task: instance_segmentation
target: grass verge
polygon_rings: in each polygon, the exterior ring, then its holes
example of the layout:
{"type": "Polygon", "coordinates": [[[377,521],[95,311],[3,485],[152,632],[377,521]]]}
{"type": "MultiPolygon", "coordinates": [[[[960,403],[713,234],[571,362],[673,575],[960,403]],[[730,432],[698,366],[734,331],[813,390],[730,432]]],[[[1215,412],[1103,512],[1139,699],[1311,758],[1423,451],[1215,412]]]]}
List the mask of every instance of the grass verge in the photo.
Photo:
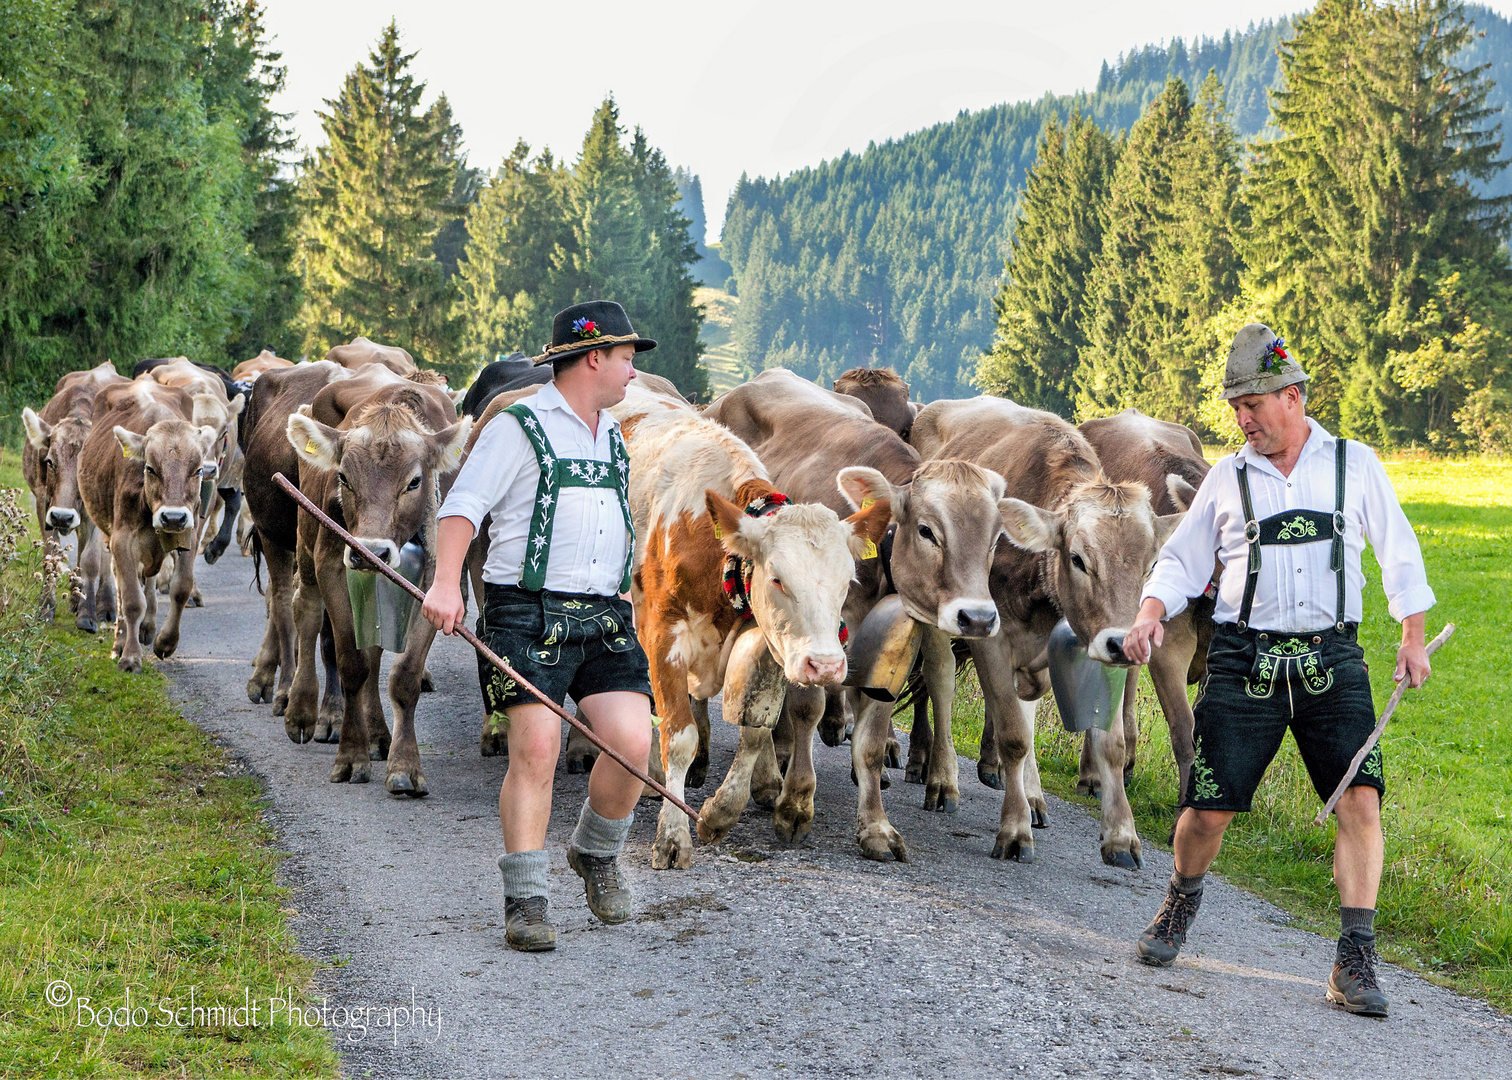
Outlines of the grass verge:
{"type": "MultiPolygon", "coordinates": [[[[1502,1010],[1512,1010],[1512,803],[1506,779],[1512,757],[1512,633],[1505,620],[1505,605],[1512,592],[1512,465],[1490,462],[1400,461],[1385,465],[1418,535],[1438,603],[1428,616],[1430,637],[1448,620],[1457,623],[1457,635],[1435,660],[1435,675],[1422,690],[1410,691],[1382,739],[1388,788],[1384,806],[1386,861],[1377,922],[1383,954],[1455,988],[1485,997],[1502,1010]]],[[[1332,822],[1326,831],[1310,825],[1319,805],[1290,735],[1255,798],[1254,813],[1237,817],[1214,869],[1219,875],[1276,903],[1311,930],[1337,935],[1337,896],[1332,885],[1332,822]]],[[[1179,793],[1166,724],[1145,679],[1138,698],[1141,734],[1136,767],[1128,794],[1144,839],[1164,842],[1179,793]]],[[[1366,617],[1361,629],[1378,710],[1389,695],[1399,626],[1388,617],[1377,568],[1366,551],[1366,617]]],[[[1064,734],[1048,697],[1038,710],[1037,757],[1045,787],[1061,797],[1094,808],[1096,803],[1075,793],[1081,739],[1064,734]]],[[[975,759],[979,749],[982,715],[979,686],[968,672],[958,686],[953,729],[958,751],[975,759]]]]}
{"type": "MultiPolygon", "coordinates": [[[[327,1030],[290,1022],[289,1006],[270,1016],[270,1000],[302,1008],[315,965],[294,952],[283,906],[287,892],[274,881],[278,855],[262,816],[258,782],[235,775],[228,757],[170,704],[161,675],[122,675],[95,641],[71,631],[64,600],[56,629],[34,621],[40,554],[32,548],[25,513],[0,514],[0,549],[8,542],[18,548],[15,559],[0,559],[0,1076],[327,1076],[338,1070],[327,1030]]],[[[0,488],[22,488],[14,454],[0,451],[0,488]]]]}

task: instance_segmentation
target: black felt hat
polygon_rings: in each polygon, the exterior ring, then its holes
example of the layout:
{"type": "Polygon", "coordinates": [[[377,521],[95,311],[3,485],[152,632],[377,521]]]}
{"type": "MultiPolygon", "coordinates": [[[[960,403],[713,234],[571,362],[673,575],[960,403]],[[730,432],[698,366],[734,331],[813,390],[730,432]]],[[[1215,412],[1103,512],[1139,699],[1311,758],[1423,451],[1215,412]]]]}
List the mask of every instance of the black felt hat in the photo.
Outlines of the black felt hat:
{"type": "Polygon", "coordinates": [[[537,365],[570,357],[596,349],[607,349],[620,344],[633,344],[637,353],[655,348],[656,341],[640,336],[635,332],[623,307],[613,301],[591,301],[570,306],[554,316],[552,340],[533,361],[537,365]]]}

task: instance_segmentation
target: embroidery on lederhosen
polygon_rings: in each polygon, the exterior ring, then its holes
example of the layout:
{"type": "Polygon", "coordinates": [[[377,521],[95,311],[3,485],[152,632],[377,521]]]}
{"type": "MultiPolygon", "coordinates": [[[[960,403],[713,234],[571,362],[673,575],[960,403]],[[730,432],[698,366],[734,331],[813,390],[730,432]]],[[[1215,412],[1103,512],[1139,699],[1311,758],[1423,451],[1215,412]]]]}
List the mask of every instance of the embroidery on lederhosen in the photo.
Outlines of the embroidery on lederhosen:
{"type": "Polygon", "coordinates": [[[1333,684],[1333,672],[1321,663],[1321,638],[1316,636],[1310,641],[1304,636],[1276,636],[1261,635],[1256,641],[1256,656],[1250,677],[1245,686],[1245,692],[1250,698],[1265,699],[1271,697],[1277,681],[1288,681],[1295,676],[1310,694],[1319,695],[1327,692],[1333,684]]]}
{"type": "Polygon", "coordinates": [[[611,652],[627,652],[635,646],[635,636],[615,612],[612,598],[589,600],[566,597],[544,591],[540,596],[545,628],[541,640],[529,648],[533,660],[545,666],[554,666],[560,659],[563,645],[580,645],[589,640],[589,626],[596,627],[603,645],[611,652]]]}
{"type": "Polygon", "coordinates": [[[563,459],[556,455],[534,413],[521,402],[503,410],[516,418],[535,452],[540,473],[519,583],[521,588],[534,592],[542,591],[548,566],[555,513],[561,490],[568,487],[611,488],[618,496],[627,533],[627,553],[619,592],[629,591],[634,545],[634,533],[628,498],[629,460],[618,429],[610,429],[611,461],[605,462],[589,459],[563,459]]]}
{"type": "Polygon", "coordinates": [[[1213,800],[1221,798],[1221,790],[1215,781],[1212,768],[1205,760],[1201,737],[1195,740],[1195,750],[1194,759],[1190,769],[1190,779],[1191,795],[1192,799],[1213,800]]]}
{"type": "Polygon", "coordinates": [[[1362,763],[1359,772],[1362,775],[1370,776],[1384,783],[1382,755],[1380,744],[1376,744],[1362,763]]]}
{"type": "MultiPolygon", "coordinates": [[[[495,718],[503,716],[508,697],[518,686],[514,679],[510,678],[497,668],[489,665],[486,678],[483,684],[483,695],[485,699],[485,712],[491,728],[489,734],[496,735],[501,734],[499,724],[495,718]]],[[[509,658],[501,654],[500,658],[506,664],[511,664],[509,658]]]]}

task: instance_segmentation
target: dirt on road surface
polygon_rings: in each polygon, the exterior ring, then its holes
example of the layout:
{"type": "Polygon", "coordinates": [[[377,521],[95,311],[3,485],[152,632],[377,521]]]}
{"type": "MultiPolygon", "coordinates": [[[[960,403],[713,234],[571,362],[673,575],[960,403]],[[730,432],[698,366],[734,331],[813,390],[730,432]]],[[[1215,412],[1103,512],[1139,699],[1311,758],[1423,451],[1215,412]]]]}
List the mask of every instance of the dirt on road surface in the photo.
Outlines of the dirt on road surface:
{"type": "MultiPolygon", "coordinates": [[[[751,807],[724,844],[696,847],[691,870],[654,872],[648,859],[659,803],[642,800],[625,857],[639,912],[622,927],[602,927],[588,913],[563,848],[585,794],[586,778],[558,771],[550,844],[557,952],[525,956],[505,947],[496,803],[505,760],[478,755],[481,704],[473,654],[460,640],[439,640],[430,660],[438,691],[422,696],[417,722],[430,797],[415,801],[386,794],[380,768],[367,786],[328,783],[334,745],[291,743],[267,706],[249,704],[244,688],[263,628],[263,600],[250,587],[250,561],[234,555],[196,570],[207,608],[187,612],[179,656],[161,664],[186,715],[225,744],[267,785],[270,819],[291,856],[285,865],[301,950],[327,964],[318,978],[347,1074],[359,1077],[727,1077],[974,1076],[1474,1078],[1504,1075],[1512,1058],[1512,1019],[1392,967],[1381,974],[1394,1014],[1384,1022],[1348,1016],[1323,1001],[1334,942],[1295,930],[1279,909],[1222,883],[1210,883],[1189,950],[1171,970],[1139,966],[1131,944],[1157,906],[1172,867],[1169,855],[1147,846],[1143,871],[1106,868],[1098,857],[1097,822],[1083,810],[1051,799],[1051,829],[1038,833],[1034,865],[990,860],[1000,801],[964,761],[961,809],[951,816],[923,812],[921,788],[895,781],[884,797],[911,850],[911,863],[879,865],[858,857],[848,748],[817,747],[817,814],[811,838],[794,850],[776,843],[767,813],[751,807]],[[398,1025],[384,1026],[385,1007],[401,1006],[398,1025]]],[[[724,775],[737,733],[716,718],[709,787],[688,793],[695,808],[724,775]]]]}

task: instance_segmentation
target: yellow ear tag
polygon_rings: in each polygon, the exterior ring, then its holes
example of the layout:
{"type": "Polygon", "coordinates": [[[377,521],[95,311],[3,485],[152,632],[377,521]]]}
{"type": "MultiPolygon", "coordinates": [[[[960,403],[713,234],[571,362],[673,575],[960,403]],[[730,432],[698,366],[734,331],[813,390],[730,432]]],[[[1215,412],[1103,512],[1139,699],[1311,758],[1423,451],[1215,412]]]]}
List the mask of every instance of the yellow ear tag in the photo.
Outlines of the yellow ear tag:
{"type": "Polygon", "coordinates": [[[864,512],[877,502],[877,498],[870,496],[864,498],[859,510],[864,512]]]}
{"type": "Polygon", "coordinates": [[[318,452],[317,447],[312,438],[309,438],[304,449],[306,454],[315,454],[318,452]]]}
{"type": "Polygon", "coordinates": [[[718,540],[722,540],[723,536],[722,529],[717,519],[711,519],[712,523],[714,537],[718,540]]]}
{"type": "Polygon", "coordinates": [[[875,543],[868,538],[865,542],[865,546],[862,557],[863,560],[875,558],[878,556],[879,552],[875,543]]]}
{"type": "Polygon", "coordinates": [[[123,444],[121,448],[124,459],[129,459],[133,456],[130,447],[123,444]]]}

